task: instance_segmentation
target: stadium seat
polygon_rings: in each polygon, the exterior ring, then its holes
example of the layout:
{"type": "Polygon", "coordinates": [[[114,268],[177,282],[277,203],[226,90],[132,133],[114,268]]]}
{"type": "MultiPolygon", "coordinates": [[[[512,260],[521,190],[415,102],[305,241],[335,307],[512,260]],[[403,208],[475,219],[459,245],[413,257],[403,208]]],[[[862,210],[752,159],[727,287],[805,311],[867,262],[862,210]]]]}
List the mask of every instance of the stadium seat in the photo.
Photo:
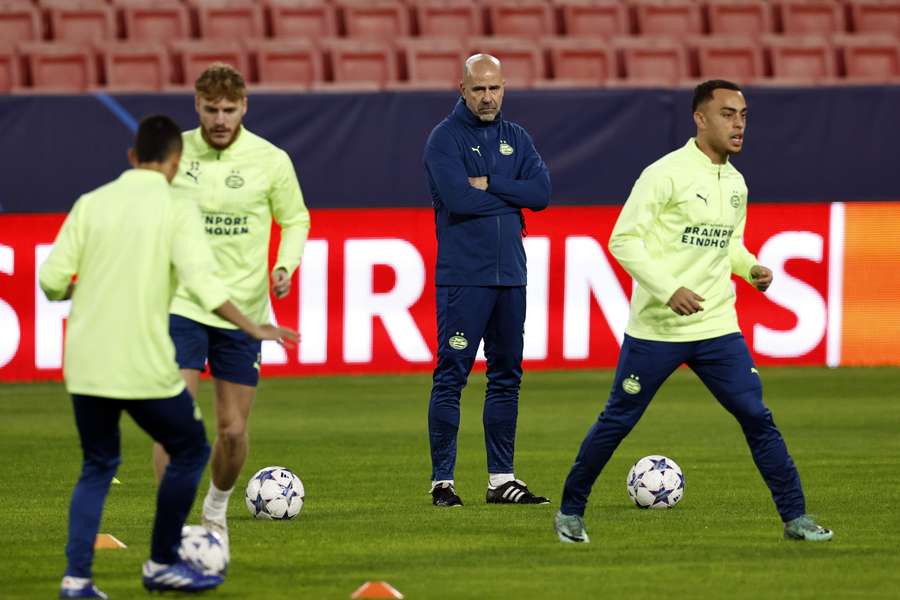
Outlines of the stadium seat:
{"type": "Polygon", "coordinates": [[[179,39],[186,39],[190,37],[190,20],[187,8],[177,0],[128,0],[124,2],[118,0],[124,26],[124,35],[126,39],[140,41],[166,43],[179,39]]]}
{"type": "Polygon", "coordinates": [[[98,43],[94,46],[100,57],[103,67],[105,86],[110,89],[125,90],[160,91],[171,84],[171,66],[170,59],[163,45],[151,42],[110,42],[98,43]]]}
{"type": "Polygon", "coordinates": [[[696,36],[689,39],[687,43],[689,49],[695,54],[698,67],[698,74],[701,79],[724,79],[743,84],[751,83],[765,76],[763,51],[752,36],[741,37],[734,35],[726,36],[696,36]]]}
{"type": "Polygon", "coordinates": [[[249,80],[248,63],[246,55],[242,45],[237,42],[197,40],[183,40],[170,43],[170,48],[174,56],[177,69],[176,79],[191,87],[202,72],[213,62],[222,62],[231,65],[236,68],[249,80]]]}
{"type": "Polygon", "coordinates": [[[774,32],[774,17],[771,6],[768,2],[761,0],[707,0],[707,7],[710,33],[714,35],[730,35],[753,36],[774,32]]]}
{"type": "Polygon", "coordinates": [[[14,44],[19,42],[40,41],[42,36],[42,25],[39,11],[33,5],[16,2],[0,1],[0,40],[9,44],[14,44]]]}
{"type": "Polygon", "coordinates": [[[347,36],[351,38],[389,40],[411,35],[410,15],[406,6],[398,0],[340,0],[337,4],[343,15],[344,24],[347,36]]]}
{"type": "Polygon", "coordinates": [[[489,0],[486,4],[491,33],[496,36],[536,38],[544,36],[552,36],[556,34],[555,21],[551,7],[545,0],[489,0]]]}
{"type": "Polygon", "coordinates": [[[842,5],[836,0],[773,0],[773,5],[780,17],[782,31],[786,34],[795,35],[825,35],[847,31],[845,15],[842,5]]]}
{"type": "Polygon", "coordinates": [[[633,0],[634,13],[636,17],[637,29],[640,35],[667,35],[675,37],[680,37],[686,35],[703,33],[703,22],[700,4],[691,0],[633,0]]]}
{"type": "Polygon", "coordinates": [[[616,78],[616,65],[615,54],[604,41],[600,40],[581,38],[546,38],[541,42],[549,57],[549,67],[552,78],[558,82],[562,81],[592,86],[601,86],[616,78]]]}
{"type": "Polygon", "coordinates": [[[293,40],[255,40],[247,43],[247,47],[252,57],[255,57],[257,78],[260,85],[283,87],[291,86],[309,88],[312,84],[324,80],[324,71],[321,51],[308,39],[297,38],[293,40]]]}
{"type": "Polygon", "coordinates": [[[507,82],[511,87],[522,88],[529,87],[537,81],[545,78],[545,71],[542,53],[534,41],[520,38],[490,37],[475,37],[468,40],[470,54],[479,53],[488,53],[499,59],[502,63],[503,74],[507,82]]]}
{"type": "Polygon", "coordinates": [[[90,51],[82,44],[69,44],[61,42],[27,42],[18,44],[18,51],[25,59],[30,76],[32,88],[36,91],[69,92],[83,92],[98,84],[95,61],[90,51]]]}
{"type": "Polygon", "coordinates": [[[574,37],[607,38],[629,34],[628,19],[625,5],[618,0],[557,0],[555,4],[560,12],[563,33],[567,36],[574,37]]]}
{"type": "Polygon", "coordinates": [[[426,84],[432,87],[444,87],[452,89],[457,87],[461,78],[462,66],[467,56],[466,49],[462,42],[454,38],[410,38],[402,40],[398,43],[406,68],[407,78],[411,83],[420,84],[426,84]]]}
{"type": "Polygon", "coordinates": [[[463,37],[483,35],[485,30],[480,6],[470,0],[416,0],[412,5],[416,20],[419,34],[423,37],[463,37]]]}
{"type": "Polygon", "coordinates": [[[833,36],[832,41],[839,53],[844,69],[846,80],[853,82],[866,82],[875,83],[900,82],[900,42],[895,37],[888,34],[850,35],[843,34],[833,36]]]}
{"type": "Polygon", "coordinates": [[[785,79],[794,82],[802,82],[813,83],[829,81],[837,76],[836,62],[833,48],[824,36],[793,36],[787,37],[771,35],[762,37],[762,42],[769,52],[772,68],[772,76],[777,79],[785,79]]]}
{"type": "Polygon", "coordinates": [[[855,31],[861,33],[889,33],[900,37],[900,0],[850,0],[850,6],[852,23],[855,31]]]}
{"type": "Polygon", "coordinates": [[[629,84],[650,85],[675,85],[690,76],[686,50],[682,43],[673,39],[665,38],[643,37],[641,38],[617,38],[613,40],[613,46],[621,56],[624,69],[625,78],[629,84]]]}
{"type": "Polygon", "coordinates": [[[20,60],[15,51],[14,44],[7,42],[0,42],[0,94],[8,93],[22,86],[22,81],[20,65],[20,60]]]}
{"type": "Polygon", "coordinates": [[[334,82],[343,83],[371,83],[381,87],[398,80],[398,72],[396,55],[390,44],[382,40],[332,39],[324,41],[330,56],[334,82]]]}
{"type": "Polygon", "coordinates": [[[51,39],[71,43],[80,43],[116,39],[116,27],[113,10],[109,5],[89,0],[56,0],[51,3],[44,3],[49,18],[51,39]]]}
{"type": "Polygon", "coordinates": [[[273,37],[293,40],[302,39],[314,39],[337,36],[338,32],[336,11],[334,6],[322,0],[265,0],[273,37]]]}
{"type": "Polygon", "coordinates": [[[251,0],[193,0],[196,11],[200,38],[208,40],[223,40],[227,41],[242,40],[250,38],[260,38],[265,36],[265,28],[262,7],[251,0]]]}

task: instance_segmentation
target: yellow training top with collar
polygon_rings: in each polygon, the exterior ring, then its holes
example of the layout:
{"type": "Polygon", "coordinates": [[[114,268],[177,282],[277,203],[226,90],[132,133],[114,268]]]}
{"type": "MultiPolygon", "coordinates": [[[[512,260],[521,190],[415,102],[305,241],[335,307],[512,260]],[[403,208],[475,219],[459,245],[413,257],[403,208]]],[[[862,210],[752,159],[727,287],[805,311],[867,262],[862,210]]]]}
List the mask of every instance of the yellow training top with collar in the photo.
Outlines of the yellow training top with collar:
{"type": "MultiPolygon", "coordinates": [[[[281,239],[274,269],[284,268],[291,276],[300,263],[311,221],[291,160],[286,152],[242,127],[236,140],[225,150],[216,150],[203,139],[200,128],[183,133],[184,148],[178,174],[172,183],[175,196],[193,200],[201,210],[205,230],[218,266],[216,274],[227,286],[233,303],[253,321],[266,322],[270,320],[268,261],[272,217],[281,227],[281,239]]],[[[205,310],[184,290],[179,287],[172,305],[171,312],[211,326],[234,329],[234,325],[205,310]]]]}
{"type": "Polygon", "coordinates": [[[193,295],[204,311],[214,310],[229,299],[224,286],[213,276],[214,260],[202,230],[200,214],[195,205],[183,199],[174,198],[164,175],[149,169],[131,169],[117,179],[82,196],[74,205],[56,238],[55,245],[39,272],[39,285],[50,300],[62,300],[74,274],[78,276],[67,323],[63,371],[69,393],[120,399],[156,399],[173,397],[186,387],[175,360],[175,347],[169,335],[169,310],[176,284],[193,295]]]}
{"type": "Polygon", "coordinates": [[[735,295],[731,280],[732,272],[751,283],[750,269],[758,262],[743,244],[748,191],[743,177],[730,162],[720,165],[714,164],[696,145],[692,137],[685,146],[668,154],[645,169],[635,184],[618,218],[609,242],[610,252],[636,281],[626,333],[636,338],[659,341],[692,341],[711,338],[739,331],[734,305],[735,295]],[[705,298],[700,304],[705,309],[689,316],[678,315],[665,304],[679,287],[685,287],[705,298]]]}

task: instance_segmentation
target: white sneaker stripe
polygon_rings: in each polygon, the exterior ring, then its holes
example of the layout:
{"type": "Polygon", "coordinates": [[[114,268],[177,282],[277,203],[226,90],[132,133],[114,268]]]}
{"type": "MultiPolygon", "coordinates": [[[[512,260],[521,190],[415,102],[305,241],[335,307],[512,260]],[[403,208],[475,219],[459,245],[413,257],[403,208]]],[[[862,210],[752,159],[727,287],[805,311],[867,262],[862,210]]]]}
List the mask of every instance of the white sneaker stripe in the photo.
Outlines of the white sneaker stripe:
{"type": "Polygon", "coordinates": [[[513,499],[514,502],[518,503],[520,499],[524,494],[524,492],[520,490],[516,490],[516,493],[514,498],[513,499]]]}
{"type": "Polygon", "coordinates": [[[501,496],[505,499],[509,499],[510,495],[515,491],[514,487],[511,486],[507,488],[501,496]]]}

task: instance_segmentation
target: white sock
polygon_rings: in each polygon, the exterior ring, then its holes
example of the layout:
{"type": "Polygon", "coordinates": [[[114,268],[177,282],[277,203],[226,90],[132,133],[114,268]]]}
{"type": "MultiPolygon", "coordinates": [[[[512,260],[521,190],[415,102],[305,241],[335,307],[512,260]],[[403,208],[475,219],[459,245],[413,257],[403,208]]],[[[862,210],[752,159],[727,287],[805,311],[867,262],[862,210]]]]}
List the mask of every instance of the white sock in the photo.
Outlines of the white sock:
{"type": "Polygon", "coordinates": [[[452,480],[442,480],[432,481],[432,485],[431,490],[432,492],[434,489],[442,484],[447,483],[451,486],[455,486],[454,480],[450,479],[452,480]]]}
{"type": "Polygon", "coordinates": [[[225,519],[227,510],[228,500],[234,489],[234,487],[228,490],[221,490],[216,487],[214,483],[210,482],[210,486],[203,503],[203,513],[205,517],[215,520],[221,519],[225,519]]]}
{"type": "Polygon", "coordinates": [[[85,578],[69,576],[64,576],[62,580],[61,587],[62,589],[73,590],[80,590],[86,586],[91,582],[90,578],[85,578]]]}
{"type": "Polygon", "coordinates": [[[147,560],[144,568],[146,575],[150,576],[154,575],[160,571],[170,566],[165,564],[158,563],[152,560],[147,560]]]}
{"type": "Polygon", "coordinates": [[[516,480],[515,479],[514,473],[490,473],[489,476],[489,485],[492,489],[500,486],[508,482],[516,480]]]}

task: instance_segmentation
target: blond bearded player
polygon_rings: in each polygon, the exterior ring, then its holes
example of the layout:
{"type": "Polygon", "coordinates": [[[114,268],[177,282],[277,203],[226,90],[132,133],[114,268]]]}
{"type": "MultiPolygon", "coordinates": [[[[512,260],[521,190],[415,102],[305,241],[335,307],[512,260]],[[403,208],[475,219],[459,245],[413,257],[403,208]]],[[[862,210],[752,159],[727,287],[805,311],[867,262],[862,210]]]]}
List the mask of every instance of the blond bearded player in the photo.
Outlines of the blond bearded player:
{"type": "MultiPolygon", "coordinates": [[[[218,269],[217,275],[225,283],[234,303],[255,321],[265,322],[269,317],[269,270],[268,256],[272,218],[281,226],[281,240],[271,277],[271,290],[278,299],[289,294],[292,275],[300,263],[311,222],[291,160],[287,153],[241,126],[249,105],[243,76],[232,67],[217,62],[206,69],[195,83],[195,105],[201,125],[183,134],[184,150],[173,188],[174,195],[194,200],[199,206],[218,269]]],[[[203,504],[203,523],[228,540],[226,516],[228,501],[249,451],[247,423],[258,382],[261,344],[205,310],[180,287],[171,306],[170,332],[176,347],[176,358],[191,394],[196,396],[200,375],[208,362],[214,385],[216,432],[211,461],[211,483],[203,504]]],[[[154,448],[157,476],[169,459],[160,446],[154,448]]]]}

